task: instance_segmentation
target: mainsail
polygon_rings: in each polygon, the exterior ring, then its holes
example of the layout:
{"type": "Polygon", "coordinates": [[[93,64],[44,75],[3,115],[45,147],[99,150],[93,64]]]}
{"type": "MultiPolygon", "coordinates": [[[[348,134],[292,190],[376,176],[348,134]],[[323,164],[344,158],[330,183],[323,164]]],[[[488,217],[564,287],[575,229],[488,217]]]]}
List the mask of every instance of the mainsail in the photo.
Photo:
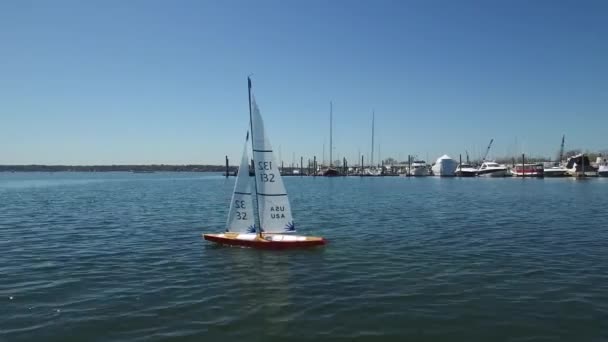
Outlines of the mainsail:
{"type": "Polygon", "coordinates": [[[256,183],[258,212],[262,231],[269,233],[276,233],[295,232],[295,227],[288,198],[271,145],[266,135],[262,118],[258,107],[252,93],[250,97],[252,136],[252,144],[256,183]]]}
{"type": "Polygon", "coordinates": [[[251,187],[251,182],[249,174],[249,161],[247,149],[247,144],[249,137],[249,133],[248,131],[241,162],[239,167],[231,202],[226,228],[226,232],[243,232],[252,233],[256,232],[251,187]]]}

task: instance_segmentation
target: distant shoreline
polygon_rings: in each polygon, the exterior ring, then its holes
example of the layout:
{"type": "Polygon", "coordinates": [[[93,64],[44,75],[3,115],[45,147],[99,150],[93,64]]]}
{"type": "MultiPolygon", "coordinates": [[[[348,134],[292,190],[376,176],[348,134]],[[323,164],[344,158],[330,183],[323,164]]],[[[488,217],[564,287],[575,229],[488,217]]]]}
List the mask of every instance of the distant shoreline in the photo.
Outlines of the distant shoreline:
{"type": "MultiPolygon", "coordinates": [[[[32,165],[0,165],[0,172],[134,172],[138,173],[153,172],[226,172],[226,165],[168,165],[164,164],[140,165],[38,165],[34,164],[32,165]]],[[[237,171],[237,166],[230,166],[228,171],[233,172],[237,171]]]]}

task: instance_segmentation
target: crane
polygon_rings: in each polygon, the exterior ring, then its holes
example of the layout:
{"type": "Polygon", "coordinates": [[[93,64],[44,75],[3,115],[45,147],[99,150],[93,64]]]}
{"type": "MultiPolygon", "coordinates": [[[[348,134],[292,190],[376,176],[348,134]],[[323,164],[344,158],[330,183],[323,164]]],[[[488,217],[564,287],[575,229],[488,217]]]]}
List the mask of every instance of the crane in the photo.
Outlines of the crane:
{"type": "Polygon", "coordinates": [[[486,162],[485,161],[488,155],[493,142],[493,137],[490,141],[490,142],[482,159],[482,162],[486,162]]]}

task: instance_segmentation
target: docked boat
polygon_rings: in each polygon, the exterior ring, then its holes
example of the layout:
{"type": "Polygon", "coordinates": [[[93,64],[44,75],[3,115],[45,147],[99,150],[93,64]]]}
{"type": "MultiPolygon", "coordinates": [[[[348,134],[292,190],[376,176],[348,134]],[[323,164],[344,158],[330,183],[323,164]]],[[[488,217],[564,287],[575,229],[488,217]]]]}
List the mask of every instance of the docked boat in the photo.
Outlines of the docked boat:
{"type": "Polygon", "coordinates": [[[590,163],[589,159],[586,155],[582,154],[578,154],[569,158],[568,159],[565,167],[569,175],[575,177],[598,177],[598,172],[590,163]]]}
{"type": "MultiPolygon", "coordinates": [[[[226,245],[271,249],[281,249],[311,247],[325,244],[325,240],[321,237],[292,235],[296,230],[287,194],[270,142],[267,137],[259,109],[251,92],[251,82],[248,78],[249,96],[250,122],[252,135],[251,144],[255,168],[254,187],[251,186],[252,181],[247,172],[238,172],[233,193],[226,225],[226,232],[217,234],[203,234],[204,239],[213,242],[226,245]],[[253,199],[257,204],[254,208],[253,199]],[[256,225],[256,216],[259,223],[256,225]]],[[[249,134],[248,133],[239,170],[244,170],[248,168],[248,157],[247,150],[249,134]]]]}
{"type": "Polygon", "coordinates": [[[410,172],[410,176],[427,176],[429,175],[429,171],[426,162],[423,160],[416,160],[411,163],[410,172]]]}
{"type": "Polygon", "coordinates": [[[333,167],[329,167],[329,168],[322,170],[321,173],[324,177],[325,176],[331,177],[340,176],[340,172],[335,168],[333,167]]]}
{"type": "Polygon", "coordinates": [[[543,170],[544,177],[566,177],[570,176],[568,173],[568,169],[562,166],[558,165],[554,165],[554,166],[545,167],[543,170]]]}
{"type": "Polygon", "coordinates": [[[597,159],[598,171],[598,175],[601,177],[608,177],[608,158],[604,157],[603,157],[600,155],[597,159]]]}
{"type": "Polygon", "coordinates": [[[495,162],[487,161],[482,163],[482,164],[477,171],[478,176],[493,177],[504,177],[508,176],[508,170],[506,166],[495,162]]]}
{"type": "Polygon", "coordinates": [[[367,177],[382,176],[382,170],[374,167],[375,168],[365,168],[361,174],[359,175],[362,176],[367,177]]]}
{"type": "Polygon", "coordinates": [[[473,177],[477,176],[478,169],[469,164],[465,163],[458,165],[455,171],[455,175],[459,177],[473,177]]]}
{"type": "Polygon", "coordinates": [[[542,164],[538,163],[529,163],[531,164],[525,163],[527,164],[516,164],[510,171],[511,175],[517,177],[544,177],[544,168],[542,164]]]}
{"type": "Polygon", "coordinates": [[[455,176],[456,168],[458,167],[458,163],[447,155],[443,155],[443,156],[437,159],[435,163],[432,167],[432,172],[434,176],[448,177],[455,176]]]}
{"type": "Polygon", "coordinates": [[[561,164],[562,162],[564,152],[565,140],[565,135],[563,135],[562,138],[559,152],[557,158],[557,162],[552,162],[554,163],[549,162],[544,164],[544,168],[543,172],[545,177],[566,177],[570,176],[567,169],[561,164]]]}

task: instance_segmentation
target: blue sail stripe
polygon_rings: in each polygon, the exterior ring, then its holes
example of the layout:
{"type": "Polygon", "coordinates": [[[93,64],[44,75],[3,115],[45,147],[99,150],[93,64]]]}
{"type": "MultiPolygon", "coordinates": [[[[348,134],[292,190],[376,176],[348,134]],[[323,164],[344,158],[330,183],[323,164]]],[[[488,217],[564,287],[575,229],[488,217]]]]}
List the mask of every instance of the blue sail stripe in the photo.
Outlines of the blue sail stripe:
{"type": "Polygon", "coordinates": [[[234,194],[249,195],[253,194],[250,192],[234,192],[234,194]]]}
{"type": "Polygon", "coordinates": [[[253,149],[254,152],[260,152],[269,153],[274,151],[271,150],[263,150],[253,149]]]}
{"type": "Polygon", "coordinates": [[[287,194],[271,194],[257,193],[257,195],[264,196],[287,196],[287,194]]]}

